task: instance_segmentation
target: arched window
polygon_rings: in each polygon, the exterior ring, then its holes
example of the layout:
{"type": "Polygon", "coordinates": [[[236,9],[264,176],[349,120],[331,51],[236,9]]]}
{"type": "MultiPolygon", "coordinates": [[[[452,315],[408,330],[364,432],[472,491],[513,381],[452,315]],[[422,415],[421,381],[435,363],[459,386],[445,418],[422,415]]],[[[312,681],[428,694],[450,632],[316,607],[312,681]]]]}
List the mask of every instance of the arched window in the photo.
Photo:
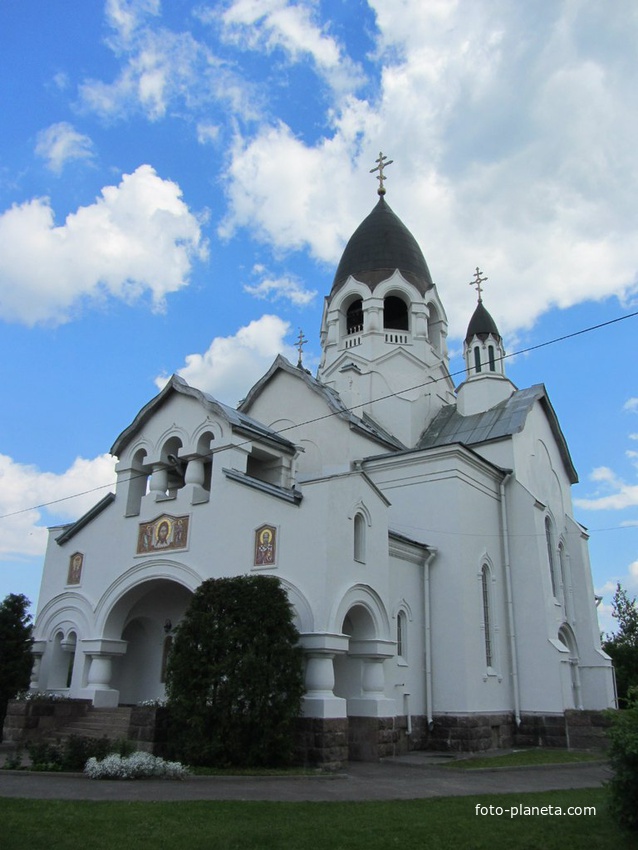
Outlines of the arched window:
{"type": "Polygon", "coordinates": [[[478,346],[474,346],[474,355],[475,369],[476,373],[480,373],[482,369],[481,362],[481,358],[480,349],[478,346]]]}
{"type": "Polygon", "coordinates": [[[552,591],[554,598],[558,598],[558,592],[556,576],[556,567],[554,553],[553,537],[551,523],[549,517],[545,517],[545,530],[547,550],[548,560],[552,589],[552,591]]]}
{"type": "Polygon", "coordinates": [[[561,593],[561,601],[565,610],[565,614],[568,618],[571,612],[568,609],[568,599],[569,589],[568,584],[566,558],[564,546],[562,542],[560,542],[558,548],[558,558],[560,575],[561,593]]]}
{"type": "Polygon", "coordinates": [[[384,299],[384,329],[403,330],[405,331],[409,330],[408,308],[405,302],[400,298],[396,296],[389,296],[384,299]]]}
{"type": "Polygon", "coordinates": [[[488,352],[489,370],[492,372],[496,371],[495,360],[495,353],[494,346],[490,345],[488,347],[488,352]]]}
{"type": "Polygon", "coordinates": [[[481,571],[481,587],[482,603],[484,643],[486,666],[489,668],[493,667],[493,630],[491,614],[490,585],[490,571],[488,565],[484,564],[481,571]]]}
{"type": "Polygon", "coordinates": [[[401,661],[406,661],[407,657],[407,618],[405,612],[401,610],[397,615],[396,633],[397,647],[397,655],[401,661]]]}
{"type": "Polygon", "coordinates": [[[362,563],[365,563],[366,557],[366,519],[362,513],[356,513],[354,519],[354,559],[362,563]]]}
{"type": "Polygon", "coordinates": [[[347,334],[360,333],[363,329],[363,304],[361,299],[357,299],[351,303],[347,309],[346,316],[346,328],[347,334]]]}

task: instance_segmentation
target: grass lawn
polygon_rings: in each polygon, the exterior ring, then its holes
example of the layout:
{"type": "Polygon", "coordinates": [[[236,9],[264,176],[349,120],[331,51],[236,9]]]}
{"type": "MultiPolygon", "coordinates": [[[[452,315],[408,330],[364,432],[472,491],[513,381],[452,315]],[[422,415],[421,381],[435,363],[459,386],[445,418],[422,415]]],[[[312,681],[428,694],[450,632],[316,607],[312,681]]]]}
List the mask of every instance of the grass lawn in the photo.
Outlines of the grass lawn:
{"type": "Polygon", "coordinates": [[[638,847],[638,837],[620,831],[606,812],[606,793],[602,788],[529,794],[498,795],[407,801],[349,803],[187,802],[164,803],[43,801],[0,799],[0,846],[5,850],[119,850],[123,848],[169,850],[268,850],[279,847],[294,850],[377,850],[395,847],[416,850],[455,850],[461,849],[510,850],[624,850],[638,847]],[[476,805],[509,808],[514,805],[568,807],[596,806],[596,815],[531,816],[512,818],[508,814],[479,816],[475,810],[476,805]]]}
{"type": "Polygon", "coordinates": [[[528,749],[510,753],[499,756],[461,759],[451,762],[445,766],[457,769],[467,769],[509,767],[599,761],[603,761],[607,758],[605,752],[577,752],[572,750],[552,749],[528,749]]]}

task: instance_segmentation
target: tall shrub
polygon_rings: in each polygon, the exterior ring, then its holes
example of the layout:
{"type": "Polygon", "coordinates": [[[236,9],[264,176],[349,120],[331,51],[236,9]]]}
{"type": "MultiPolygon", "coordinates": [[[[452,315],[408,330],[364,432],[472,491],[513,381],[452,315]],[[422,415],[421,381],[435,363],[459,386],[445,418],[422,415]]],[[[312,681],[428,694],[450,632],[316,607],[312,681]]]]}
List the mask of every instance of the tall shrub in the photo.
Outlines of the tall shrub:
{"type": "Polygon", "coordinates": [[[621,824],[633,830],[638,830],[638,688],[632,688],[628,695],[628,708],[612,714],[612,724],[607,733],[611,743],[609,754],[610,762],[614,774],[609,786],[611,797],[611,808],[621,824]]]}
{"type": "Polygon", "coordinates": [[[31,651],[32,643],[32,624],[28,609],[31,602],[22,594],[9,594],[0,604],[0,740],[8,703],[18,692],[29,688],[33,659],[31,651]]]}
{"type": "Polygon", "coordinates": [[[303,687],[301,650],[297,645],[298,637],[286,593],[276,578],[263,575],[206,580],[194,594],[190,606],[178,628],[168,662],[167,685],[171,743],[177,756],[183,761],[195,765],[281,765],[289,762],[293,753],[295,720],[299,714],[303,687]]]}

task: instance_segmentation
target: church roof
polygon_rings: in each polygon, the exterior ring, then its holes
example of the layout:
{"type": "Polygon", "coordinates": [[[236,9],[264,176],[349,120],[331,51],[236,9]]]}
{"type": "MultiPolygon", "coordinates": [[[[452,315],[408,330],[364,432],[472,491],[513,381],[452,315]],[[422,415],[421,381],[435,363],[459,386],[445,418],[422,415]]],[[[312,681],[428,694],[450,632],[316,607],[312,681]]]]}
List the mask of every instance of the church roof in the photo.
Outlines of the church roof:
{"type": "Polygon", "coordinates": [[[352,428],[382,444],[389,448],[402,450],[406,447],[398,440],[366,414],[362,417],[356,416],[345,405],[336,391],[320,382],[304,369],[293,366],[283,355],[278,355],[268,371],[251,389],[239,406],[240,411],[247,409],[259,396],[273,377],[279,371],[283,371],[300,379],[314,392],[322,397],[333,414],[348,422],[352,428]]]}
{"type": "Polygon", "coordinates": [[[382,195],[375,207],[354,232],[347,244],[336,272],[332,288],[331,295],[336,293],[351,275],[360,281],[366,283],[373,291],[377,284],[386,279],[397,269],[401,272],[406,279],[418,288],[421,296],[434,285],[423,254],[416,240],[408,229],[385,201],[382,195]]]}
{"type": "Polygon", "coordinates": [[[184,379],[177,375],[173,375],[159,394],[152,399],[142,408],[133,421],[117,438],[110,451],[112,455],[119,456],[126,446],[137,434],[146,423],[163,405],[175,393],[194,398],[208,411],[226,419],[232,427],[248,435],[277,443],[280,447],[292,452],[296,451],[294,445],[275,431],[249,416],[217,400],[212,396],[189,385],[184,379]]]}
{"type": "Polygon", "coordinates": [[[458,443],[469,447],[486,442],[509,437],[523,430],[528,415],[536,402],[540,402],[547,417],[571,483],[577,483],[578,477],[556,415],[547,395],[544,385],[538,384],[529,388],[514,392],[509,398],[486,411],[468,416],[462,416],[458,411],[456,405],[448,405],[442,408],[423,433],[417,445],[417,449],[426,449],[458,443]]]}
{"type": "Polygon", "coordinates": [[[496,324],[494,320],[483,304],[482,300],[480,300],[470,320],[464,342],[468,343],[472,337],[477,336],[484,340],[487,336],[491,335],[500,340],[500,335],[496,324]]]}

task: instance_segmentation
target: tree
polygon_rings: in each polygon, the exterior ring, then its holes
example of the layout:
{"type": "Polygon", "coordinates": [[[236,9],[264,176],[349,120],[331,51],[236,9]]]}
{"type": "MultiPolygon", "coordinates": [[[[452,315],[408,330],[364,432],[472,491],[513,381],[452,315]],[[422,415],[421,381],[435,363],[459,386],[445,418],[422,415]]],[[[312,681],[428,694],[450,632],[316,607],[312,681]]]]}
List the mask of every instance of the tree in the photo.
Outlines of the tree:
{"type": "Polygon", "coordinates": [[[612,602],[613,609],[612,616],[618,620],[619,627],[617,633],[612,635],[608,634],[603,644],[603,648],[612,659],[615,668],[618,697],[620,706],[627,705],[628,693],[630,688],[638,686],[638,609],[636,603],[636,598],[630,599],[626,592],[618,582],[612,602]]]}
{"type": "Polygon", "coordinates": [[[31,651],[32,643],[32,622],[28,610],[30,602],[24,595],[10,594],[0,603],[0,731],[4,722],[8,701],[15,697],[18,692],[28,688],[33,662],[31,651]]]}
{"type": "Polygon", "coordinates": [[[241,576],[207,580],[198,588],[176,633],[167,668],[167,688],[171,742],[178,757],[191,764],[226,765],[280,765],[290,762],[294,749],[294,732],[303,694],[302,655],[287,596],[277,578],[265,576],[241,576]]]}

